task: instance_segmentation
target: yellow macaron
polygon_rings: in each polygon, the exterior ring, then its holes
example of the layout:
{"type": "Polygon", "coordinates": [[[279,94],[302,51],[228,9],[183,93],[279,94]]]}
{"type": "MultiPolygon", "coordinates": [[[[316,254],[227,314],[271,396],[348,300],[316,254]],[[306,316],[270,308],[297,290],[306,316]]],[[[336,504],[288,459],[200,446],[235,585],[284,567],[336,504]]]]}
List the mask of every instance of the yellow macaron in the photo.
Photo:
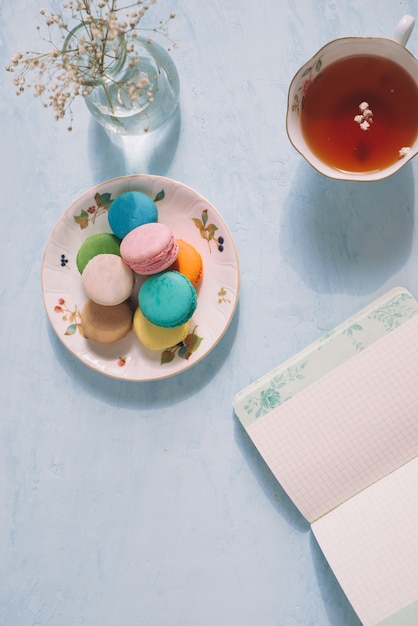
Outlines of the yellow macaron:
{"type": "Polygon", "coordinates": [[[133,324],[133,329],[136,336],[144,346],[152,350],[164,350],[180,343],[186,338],[189,330],[189,322],[173,328],[167,328],[156,325],[146,319],[138,307],[134,313],[133,324]]]}

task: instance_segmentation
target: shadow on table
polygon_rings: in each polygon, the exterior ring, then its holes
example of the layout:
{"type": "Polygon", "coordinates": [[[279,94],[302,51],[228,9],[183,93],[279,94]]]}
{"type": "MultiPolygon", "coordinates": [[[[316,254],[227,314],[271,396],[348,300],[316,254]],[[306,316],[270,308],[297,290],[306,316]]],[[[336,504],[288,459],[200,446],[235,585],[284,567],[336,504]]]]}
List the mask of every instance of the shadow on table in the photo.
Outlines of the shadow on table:
{"type": "Polygon", "coordinates": [[[330,624],[337,626],[362,626],[360,621],[337,580],[322,552],[313,534],[311,536],[311,551],[319,588],[323,598],[323,602],[328,614],[330,624]]]}
{"type": "Polygon", "coordinates": [[[151,174],[163,176],[167,173],[177,148],[181,124],[180,106],[175,113],[166,123],[156,130],[140,136],[124,136],[115,134],[112,140],[105,130],[91,117],[89,128],[89,140],[88,144],[91,168],[95,184],[120,176],[135,174],[151,174]]]}
{"type": "Polygon", "coordinates": [[[289,194],[284,203],[279,242],[281,254],[310,288],[323,293],[336,293],[340,292],[360,294],[374,292],[404,265],[410,255],[414,223],[414,182],[412,164],[408,164],[393,176],[381,181],[365,183],[333,180],[321,175],[303,161],[298,169],[289,194]]]}
{"type": "Polygon", "coordinates": [[[155,381],[139,382],[125,381],[108,377],[92,369],[83,363],[67,350],[49,324],[50,341],[56,356],[56,362],[66,371],[67,375],[75,380],[76,387],[105,402],[118,408],[125,408],[139,410],[151,410],[168,408],[196,394],[208,384],[225,362],[234,344],[239,322],[239,302],[234,316],[225,334],[211,352],[196,365],[181,373],[172,377],[155,381]]]}
{"type": "Polygon", "coordinates": [[[296,530],[300,532],[306,532],[310,530],[310,525],[302,515],[281,486],[261,456],[244,428],[234,413],[233,418],[235,421],[235,439],[241,451],[244,458],[261,488],[274,507],[287,522],[296,530]]]}

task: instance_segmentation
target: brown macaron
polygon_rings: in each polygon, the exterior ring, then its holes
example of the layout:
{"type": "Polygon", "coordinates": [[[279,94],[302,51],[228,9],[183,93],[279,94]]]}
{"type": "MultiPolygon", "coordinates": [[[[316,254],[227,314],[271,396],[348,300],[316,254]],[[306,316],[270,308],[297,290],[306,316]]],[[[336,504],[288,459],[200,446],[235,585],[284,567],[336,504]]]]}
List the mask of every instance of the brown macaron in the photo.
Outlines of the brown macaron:
{"type": "Polygon", "coordinates": [[[81,312],[81,323],[85,336],[90,340],[96,343],[104,345],[110,345],[120,340],[126,336],[132,328],[133,314],[131,304],[127,301],[121,303],[113,306],[103,306],[88,299],[81,312]]]}

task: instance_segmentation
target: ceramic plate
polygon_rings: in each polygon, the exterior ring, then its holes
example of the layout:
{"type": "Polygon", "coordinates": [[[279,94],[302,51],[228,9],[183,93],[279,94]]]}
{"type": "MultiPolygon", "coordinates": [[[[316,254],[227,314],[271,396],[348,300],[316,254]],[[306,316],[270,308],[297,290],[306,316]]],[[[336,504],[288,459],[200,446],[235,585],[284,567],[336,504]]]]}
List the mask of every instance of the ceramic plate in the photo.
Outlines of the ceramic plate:
{"type": "MultiPolygon", "coordinates": [[[[135,175],[112,179],[97,186],[85,193],[68,208],[56,225],[46,245],[42,270],[42,289],[45,308],[53,329],[66,348],[86,365],[107,376],[132,381],[145,381],[161,379],[175,375],[191,367],[203,359],[223,336],[231,321],[237,304],[239,289],[239,264],[236,249],[230,232],[223,219],[211,204],[191,188],[164,177],[143,175],[135,175]],[[204,274],[198,289],[198,305],[190,324],[190,333],[183,343],[161,352],[153,351],[143,347],[132,331],[122,340],[110,346],[101,346],[90,341],[84,336],[80,314],[87,299],[82,288],[80,275],[76,266],[76,255],[82,243],[87,237],[100,232],[111,232],[108,224],[107,213],[110,204],[119,194],[131,190],[137,190],[148,194],[157,203],[159,219],[171,229],[175,237],[190,242],[199,252],[203,258],[204,274]]],[[[142,279],[138,276],[136,290],[142,279]]]]}

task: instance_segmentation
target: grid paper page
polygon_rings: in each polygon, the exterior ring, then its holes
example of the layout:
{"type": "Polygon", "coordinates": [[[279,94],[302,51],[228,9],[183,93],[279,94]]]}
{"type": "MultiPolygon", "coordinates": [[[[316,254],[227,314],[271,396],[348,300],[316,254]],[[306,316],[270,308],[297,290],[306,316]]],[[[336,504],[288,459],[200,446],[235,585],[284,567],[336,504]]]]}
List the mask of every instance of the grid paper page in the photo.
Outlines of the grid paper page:
{"type": "Polygon", "coordinates": [[[351,497],[418,455],[418,317],[414,317],[364,350],[249,426],[247,431],[277,479],[304,516],[312,522],[351,497]]]}
{"type": "MultiPolygon", "coordinates": [[[[365,626],[374,626],[390,616],[413,604],[418,598],[418,491],[417,487],[418,457],[312,524],[312,530],[324,554],[357,614],[365,626]]],[[[400,626],[404,623],[418,625],[418,605],[414,606],[415,618],[413,622],[409,611],[406,622],[399,614],[393,623],[400,626]]]]}

